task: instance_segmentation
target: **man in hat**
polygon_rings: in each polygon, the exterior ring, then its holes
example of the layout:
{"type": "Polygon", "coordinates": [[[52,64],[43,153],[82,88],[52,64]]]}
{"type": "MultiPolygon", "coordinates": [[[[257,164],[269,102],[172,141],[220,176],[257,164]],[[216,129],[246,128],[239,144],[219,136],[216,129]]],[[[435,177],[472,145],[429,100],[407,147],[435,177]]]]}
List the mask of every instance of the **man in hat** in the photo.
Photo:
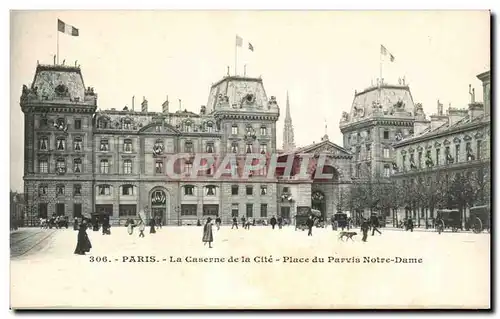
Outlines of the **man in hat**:
{"type": "Polygon", "coordinates": [[[361,226],[361,230],[363,234],[362,241],[366,242],[367,240],[367,239],[369,228],[370,227],[368,222],[364,217],[361,226]]]}
{"type": "Polygon", "coordinates": [[[211,224],[212,219],[209,217],[208,217],[203,229],[203,235],[202,240],[206,246],[207,241],[209,244],[209,248],[213,248],[211,244],[213,241],[212,222],[211,224]]]}
{"type": "Polygon", "coordinates": [[[312,229],[314,225],[314,221],[311,214],[310,216],[309,214],[309,217],[306,223],[306,224],[308,228],[308,236],[312,236],[312,229]]]}

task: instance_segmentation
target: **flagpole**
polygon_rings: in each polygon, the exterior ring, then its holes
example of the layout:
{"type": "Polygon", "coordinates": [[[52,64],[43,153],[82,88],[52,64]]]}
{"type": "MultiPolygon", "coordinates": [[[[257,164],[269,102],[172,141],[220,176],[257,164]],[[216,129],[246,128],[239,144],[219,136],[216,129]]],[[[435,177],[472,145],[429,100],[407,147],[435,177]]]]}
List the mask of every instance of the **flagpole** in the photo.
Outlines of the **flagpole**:
{"type": "Polygon", "coordinates": [[[237,73],[237,48],[238,46],[236,42],[235,43],[235,66],[234,70],[235,74],[234,74],[236,77],[237,73]]]}
{"type": "Polygon", "coordinates": [[[56,59],[57,63],[56,63],[58,66],[59,62],[59,32],[60,34],[59,29],[57,29],[57,50],[56,59]]]}

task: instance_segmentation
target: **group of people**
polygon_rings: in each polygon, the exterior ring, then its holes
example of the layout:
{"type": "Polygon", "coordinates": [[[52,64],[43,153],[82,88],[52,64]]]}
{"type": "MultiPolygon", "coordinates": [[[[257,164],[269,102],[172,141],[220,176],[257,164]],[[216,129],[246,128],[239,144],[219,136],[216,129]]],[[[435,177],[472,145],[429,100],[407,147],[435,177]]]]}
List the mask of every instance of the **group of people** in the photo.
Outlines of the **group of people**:
{"type": "Polygon", "coordinates": [[[40,228],[44,229],[53,228],[53,227],[57,229],[64,228],[62,227],[68,228],[68,217],[66,216],[58,216],[54,214],[49,218],[40,218],[40,228]]]}
{"type": "Polygon", "coordinates": [[[361,230],[363,234],[362,241],[367,242],[368,233],[371,228],[372,230],[372,236],[374,236],[376,231],[380,234],[382,234],[380,230],[379,231],[380,225],[380,223],[378,217],[374,216],[372,216],[369,220],[365,218],[363,220],[361,224],[361,230]]]}

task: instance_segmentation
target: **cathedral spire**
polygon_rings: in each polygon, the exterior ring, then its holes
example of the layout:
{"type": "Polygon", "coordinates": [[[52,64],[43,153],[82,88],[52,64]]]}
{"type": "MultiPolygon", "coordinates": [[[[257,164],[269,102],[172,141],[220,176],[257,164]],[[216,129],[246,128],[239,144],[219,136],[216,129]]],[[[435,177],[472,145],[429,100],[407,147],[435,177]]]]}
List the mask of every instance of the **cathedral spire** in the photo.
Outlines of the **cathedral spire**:
{"type": "Polygon", "coordinates": [[[294,134],[291,116],[288,91],[287,92],[286,109],[286,113],[284,126],[283,139],[283,150],[286,152],[294,149],[295,147],[294,138],[294,134]]]}

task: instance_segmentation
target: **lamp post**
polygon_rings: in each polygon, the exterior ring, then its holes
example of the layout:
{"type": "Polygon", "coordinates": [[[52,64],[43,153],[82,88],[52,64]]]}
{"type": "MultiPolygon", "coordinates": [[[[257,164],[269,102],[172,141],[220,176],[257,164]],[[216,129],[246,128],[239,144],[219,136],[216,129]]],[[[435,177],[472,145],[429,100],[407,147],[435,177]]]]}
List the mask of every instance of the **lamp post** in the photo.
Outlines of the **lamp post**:
{"type": "Polygon", "coordinates": [[[178,222],[178,226],[181,226],[180,213],[181,209],[180,206],[177,206],[175,209],[175,211],[177,215],[178,222]]]}

